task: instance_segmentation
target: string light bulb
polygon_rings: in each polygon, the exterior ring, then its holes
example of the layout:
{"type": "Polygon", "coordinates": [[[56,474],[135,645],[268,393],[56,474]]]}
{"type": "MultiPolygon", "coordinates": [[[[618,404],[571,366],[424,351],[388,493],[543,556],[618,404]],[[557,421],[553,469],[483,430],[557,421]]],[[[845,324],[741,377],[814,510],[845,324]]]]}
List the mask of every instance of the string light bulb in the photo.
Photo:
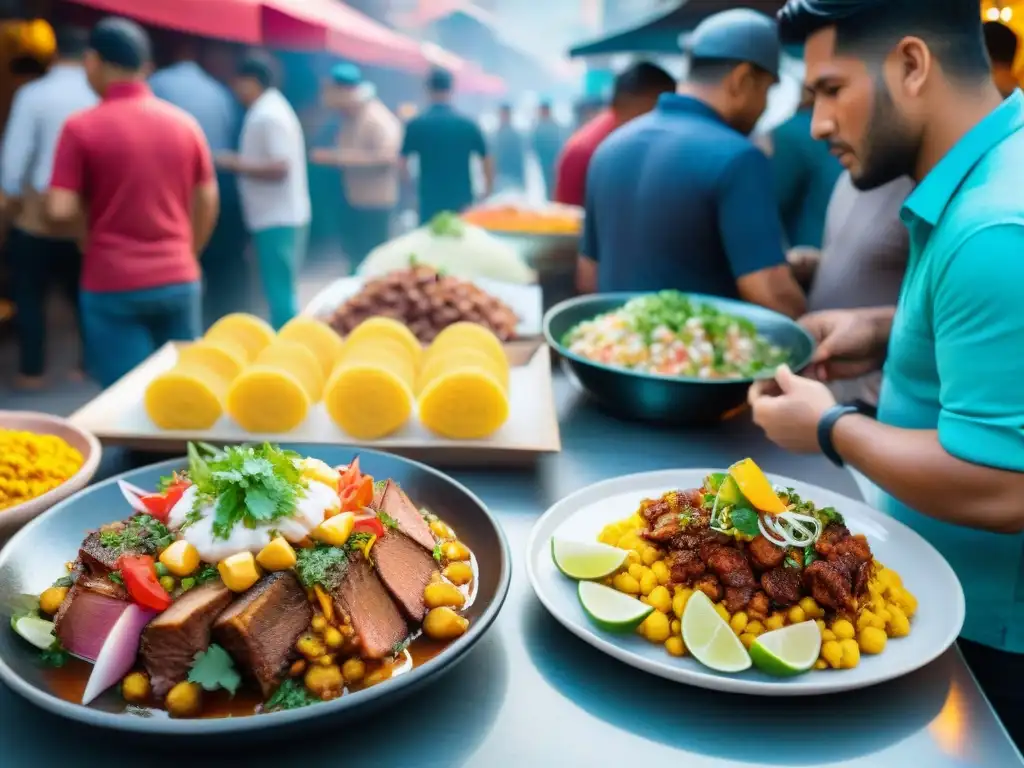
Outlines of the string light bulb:
{"type": "Polygon", "coordinates": [[[986,9],[985,16],[986,20],[991,21],[998,21],[1000,18],[1000,10],[993,6],[986,9]]]}
{"type": "Polygon", "coordinates": [[[1003,7],[999,12],[999,17],[1002,21],[1007,23],[1010,22],[1013,16],[1013,12],[1012,8],[1008,7],[1003,7]]]}

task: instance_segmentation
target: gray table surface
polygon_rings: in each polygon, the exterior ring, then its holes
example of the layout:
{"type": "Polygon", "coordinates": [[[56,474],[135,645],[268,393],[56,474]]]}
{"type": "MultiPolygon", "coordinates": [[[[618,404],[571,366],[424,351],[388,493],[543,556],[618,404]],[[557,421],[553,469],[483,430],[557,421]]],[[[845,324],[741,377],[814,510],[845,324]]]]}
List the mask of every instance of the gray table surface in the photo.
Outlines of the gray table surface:
{"type": "MultiPolygon", "coordinates": [[[[707,433],[666,431],[610,419],[585,404],[563,379],[555,384],[563,435],[563,453],[544,459],[535,471],[457,472],[453,474],[483,498],[505,527],[515,561],[509,597],[491,632],[448,675],[385,712],[300,740],[249,748],[238,742],[226,743],[227,754],[189,753],[185,745],[164,744],[158,754],[130,751],[147,766],[240,764],[336,766],[587,766],[682,765],[692,768],[735,766],[831,766],[959,768],[1009,768],[1024,765],[955,648],[925,669],[900,680],[860,692],[800,700],[747,698],[678,685],[637,671],[601,654],[568,633],[548,615],[532,593],[522,564],[528,535],[537,517],[555,501],[588,484],[616,475],[667,468],[721,466],[748,455],[767,470],[858,496],[854,480],[819,457],[791,457],[768,443],[744,416],[707,433]]],[[[67,723],[31,706],[0,684],[0,765],[10,768],[37,766],[107,767],[116,755],[110,735],[67,723]]],[[[103,463],[103,476],[125,468],[125,455],[111,450],[103,463]]]]}

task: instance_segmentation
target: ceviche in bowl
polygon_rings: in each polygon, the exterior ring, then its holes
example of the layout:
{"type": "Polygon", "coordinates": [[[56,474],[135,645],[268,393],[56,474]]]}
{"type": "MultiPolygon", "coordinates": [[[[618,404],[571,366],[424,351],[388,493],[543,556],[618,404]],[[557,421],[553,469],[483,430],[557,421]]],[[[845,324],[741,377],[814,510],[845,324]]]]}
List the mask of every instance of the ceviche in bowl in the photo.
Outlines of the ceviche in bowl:
{"type": "MultiPolygon", "coordinates": [[[[50,583],[36,595],[0,593],[0,604],[9,611],[10,636],[0,642],[0,676],[23,692],[25,680],[9,667],[10,638],[17,640],[17,653],[35,655],[30,677],[66,703],[169,723],[184,721],[246,721],[244,717],[341,704],[425,672],[451,646],[467,646],[493,619],[507,590],[508,568],[504,539],[477,499],[442,474],[403,459],[370,453],[336,463],[272,445],[224,447],[189,444],[187,464],[165,474],[150,488],[119,478],[112,487],[121,503],[104,508],[111,519],[86,531],[50,583]],[[398,472],[371,474],[368,465],[398,472]],[[484,547],[478,560],[474,539],[484,547]]],[[[14,567],[12,552],[24,554],[34,527],[45,526],[46,517],[18,536],[0,556],[0,571],[23,583],[28,575],[14,567]]]]}

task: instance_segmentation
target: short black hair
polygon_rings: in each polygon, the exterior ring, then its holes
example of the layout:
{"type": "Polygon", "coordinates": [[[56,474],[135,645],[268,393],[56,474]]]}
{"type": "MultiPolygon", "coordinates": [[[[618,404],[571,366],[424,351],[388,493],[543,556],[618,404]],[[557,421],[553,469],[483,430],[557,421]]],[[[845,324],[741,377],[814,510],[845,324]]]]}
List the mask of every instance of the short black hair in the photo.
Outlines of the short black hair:
{"type": "Polygon", "coordinates": [[[238,65],[237,72],[238,77],[255,79],[264,89],[273,87],[277,80],[277,66],[273,58],[266,52],[256,50],[247,52],[238,65]]]}
{"type": "Polygon", "coordinates": [[[829,0],[789,0],[778,14],[780,35],[785,44],[803,43],[810,35],[828,27],[836,27],[836,51],[855,51],[862,56],[867,54],[884,55],[903,37],[914,36],[924,39],[949,76],[962,79],[982,79],[989,76],[990,67],[983,40],[981,15],[976,0],[829,0]]]}
{"type": "Polygon", "coordinates": [[[648,61],[642,61],[633,64],[623,71],[616,77],[613,88],[612,103],[615,104],[625,97],[636,96],[649,96],[674,91],[676,87],[676,81],[668,72],[661,67],[648,61]]]}
{"type": "Polygon", "coordinates": [[[1019,42],[1017,35],[1012,29],[998,21],[987,21],[983,26],[985,45],[991,60],[995,64],[1012,67],[1016,59],[1019,42]]]}
{"type": "Polygon", "coordinates": [[[57,53],[62,57],[72,59],[80,58],[89,47],[89,31],[83,27],[68,25],[58,25],[54,31],[57,53]]]}
{"type": "Polygon", "coordinates": [[[453,87],[453,74],[448,70],[441,67],[433,67],[428,74],[427,81],[427,89],[432,92],[439,93],[445,93],[451,91],[453,87]]]}
{"type": "Polygon", "coordinates": [[[152,50],[149,36],[143,28],[135,22],[123,17],[108,17],[98,22],[91,31],[88,42],[88,48],[96,53],[102,62],[129,71],[136,72],[152,60],[152,50]]]}

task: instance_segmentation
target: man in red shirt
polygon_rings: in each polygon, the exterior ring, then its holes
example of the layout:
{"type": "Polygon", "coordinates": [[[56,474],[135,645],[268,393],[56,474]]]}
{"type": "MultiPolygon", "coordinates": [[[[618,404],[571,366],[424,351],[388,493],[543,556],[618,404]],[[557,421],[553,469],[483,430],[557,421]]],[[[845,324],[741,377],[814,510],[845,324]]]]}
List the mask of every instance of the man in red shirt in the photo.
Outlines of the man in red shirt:
{"type": "Polygon", "coordinates": [[[197,256],[205,247],[217,220],[219,197],[210,151],[198,123],[184,111],[153,96],[144,79],[150,56],[150,42],[143,28],[124,18],[107,18],[93,28],[84,62],[89,83],[103,101],[67,119],[57,147],[46,210],[55,221],[70,221],[84,215],[88,223],[81,282],[81,317],[87,369],[102,386],[109,386],[170,340],[190,340],[201,334],[200,271],[197,256]]]}
{"type": "Polygon", "coordinates": [[[649,62],[638,62],[619,74],[615,81],[611,105],[589,121],[571,136],[564,149],[558,163],[555,198],[556,202],[584,207],[587,171],[592,157],[603,140],[618,127],[631,120],[652,110],[661,94],[673,92],[677,86],[674,79],[663,69],[649,62]]]}

